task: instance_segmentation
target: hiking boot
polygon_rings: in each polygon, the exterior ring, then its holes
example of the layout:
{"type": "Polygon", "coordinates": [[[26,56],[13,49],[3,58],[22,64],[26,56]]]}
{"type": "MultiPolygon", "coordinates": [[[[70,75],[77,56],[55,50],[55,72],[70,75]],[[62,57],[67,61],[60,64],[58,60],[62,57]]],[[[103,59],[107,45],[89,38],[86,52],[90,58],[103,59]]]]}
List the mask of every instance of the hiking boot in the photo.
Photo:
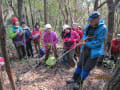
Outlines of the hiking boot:
{"type": "Polygon", "coordinates": [[[71,80],[67,80],[66,82],[67,84],[71,84],[75,82],[76,81],[72,78],[71,80]]]}
{"type": "Polygon", "coordinates": [[[73,90],[80,90],[78,89],[82,88],[83,82],[84,80],[80,78],[78,78],[78,79],[74,85],[73,90]]]}
{"type": "Polygon", "coordinates": [[[80,84],[79,83],[75,83],[73,89],[74,90],[79,90],[80,88],[80,84]]]}
{"type": "Polygon", "coordinates": [[[80,74],[74,73],[74,74],[71,80],[66,81],[67,83],[68,84],[75,83],[77,79],[78,79],[80,74]]]}

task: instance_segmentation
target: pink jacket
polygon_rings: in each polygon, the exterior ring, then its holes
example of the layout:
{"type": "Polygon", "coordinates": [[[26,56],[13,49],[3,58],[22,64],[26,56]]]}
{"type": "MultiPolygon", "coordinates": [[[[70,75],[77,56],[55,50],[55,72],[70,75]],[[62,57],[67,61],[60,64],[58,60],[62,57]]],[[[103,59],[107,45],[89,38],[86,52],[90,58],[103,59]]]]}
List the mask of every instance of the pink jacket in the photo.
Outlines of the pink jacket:
{"type": "Polygon", "coordinates": [[[55,32],[51,31],[51,33],[44,32],[43,40],[45,48],[47,49],[48,45],[48,43],[51,43],[54,48],[56,48],[56,45],[58,41],[58,38],[55,32]]]}
{"type": "MultiPolygon", "coordinates": [[[[67,37],[65,38],[63,37],[64,46],[66,49],[72,49],[72,48],[75,48],[76,45],[76,42],[79,42],[80,41],[80,37],[79,34],[77,34],[77,32],[75,32],[75,31],[71,30],[71,36],[70,37],[67,37]],[[69,45],[66,44],[69,44],[69,45]],[[70,46],[69,46],[70,45],[70,46]]],[[[66,35],[66,33],[64,33],[64,36],[66,35]]]]}
{"type": "Polygon", "coordinates": [[[42,34],[40,29],[38,30],[37,31],[36,29],[32,31],[31,36],[33,37],[33,41],[36,42],[40,41],[41,36],[42,34]]]}

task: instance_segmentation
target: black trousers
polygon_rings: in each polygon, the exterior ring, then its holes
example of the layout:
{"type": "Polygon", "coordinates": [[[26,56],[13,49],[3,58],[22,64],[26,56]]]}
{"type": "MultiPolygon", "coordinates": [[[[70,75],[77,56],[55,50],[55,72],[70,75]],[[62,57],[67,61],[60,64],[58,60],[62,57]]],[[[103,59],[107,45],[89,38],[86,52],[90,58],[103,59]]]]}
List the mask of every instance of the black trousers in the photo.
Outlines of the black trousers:
{"type": "Polygon", "coordinates": [[[31,40],[30,40],[26,42],[26,50],[28,58],[30,56],[34,57],[33,56],[33,52],[31,40]]]}
{"type": "Polygon", "coordinates": [[[20,59],[24,58],[26,55],[25,49],[24,45],[18,46],[15,45],[19,58],[20,59]]]}
{"type": "Polygon", "coordinates": [[[90,48],[85,47],[81,54],[80,53],[79,61],[77,66],[80,68],[82,68],[89,71],[93,69],[95,66],[97,62],[97,59],[99,58],[95,58],[91,59],[90,56],[90,52],[91,52],[90,48]]]}

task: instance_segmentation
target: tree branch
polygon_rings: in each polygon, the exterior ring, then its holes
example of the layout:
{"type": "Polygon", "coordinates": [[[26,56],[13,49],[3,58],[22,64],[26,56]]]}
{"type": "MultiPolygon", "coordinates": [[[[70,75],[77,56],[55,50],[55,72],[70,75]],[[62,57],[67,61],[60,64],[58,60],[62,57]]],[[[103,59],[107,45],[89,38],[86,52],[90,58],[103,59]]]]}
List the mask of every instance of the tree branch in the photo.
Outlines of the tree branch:
{"type": "Polygon", "coordinates": [[[102,4],[97,7],[97,9],[101,8],[103,5],[107,3],[107,0],[102,3],[102,4]]]}
{"type": "Polygon", "coordinates": [[[120,1],[120,0],[115,0],[115,1],[114,5],[117,6],[117,5],[120,1]]]}

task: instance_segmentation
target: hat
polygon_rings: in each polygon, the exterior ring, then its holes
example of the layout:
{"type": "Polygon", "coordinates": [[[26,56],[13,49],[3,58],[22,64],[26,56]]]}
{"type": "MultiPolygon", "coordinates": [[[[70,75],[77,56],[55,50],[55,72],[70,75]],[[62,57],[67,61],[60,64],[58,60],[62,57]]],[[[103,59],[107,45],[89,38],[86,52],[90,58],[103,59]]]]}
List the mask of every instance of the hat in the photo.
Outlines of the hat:
{"type": "Polygon", "coordinates": [[[66,29],[71,29],[69,25],[64,25],[63,27],[63,31],[66,29]]]}
{"type": "Polygon", "coordinates": [[[46,24],[45,26],[45,30],[50,29],[53,27],[49,24],[46,24]]]}
{"type": "Polygon", "coordinates": [[[89,16],[88,21],[93,21],[95,19],[100,17],[100,13],[96,11],[93,11],[89,16]]]}
{"type": "Polygon", "coordinates": [[[18,21],[19,21],[17,17],[13,17],[12,16],[11,21],[13,24],[18,21]]]}
{"type": "Polygon", "coordinates": [[[23,25],[21,24],[25,24],[25,21],[23,19],[20,24],[23,25]]]}

